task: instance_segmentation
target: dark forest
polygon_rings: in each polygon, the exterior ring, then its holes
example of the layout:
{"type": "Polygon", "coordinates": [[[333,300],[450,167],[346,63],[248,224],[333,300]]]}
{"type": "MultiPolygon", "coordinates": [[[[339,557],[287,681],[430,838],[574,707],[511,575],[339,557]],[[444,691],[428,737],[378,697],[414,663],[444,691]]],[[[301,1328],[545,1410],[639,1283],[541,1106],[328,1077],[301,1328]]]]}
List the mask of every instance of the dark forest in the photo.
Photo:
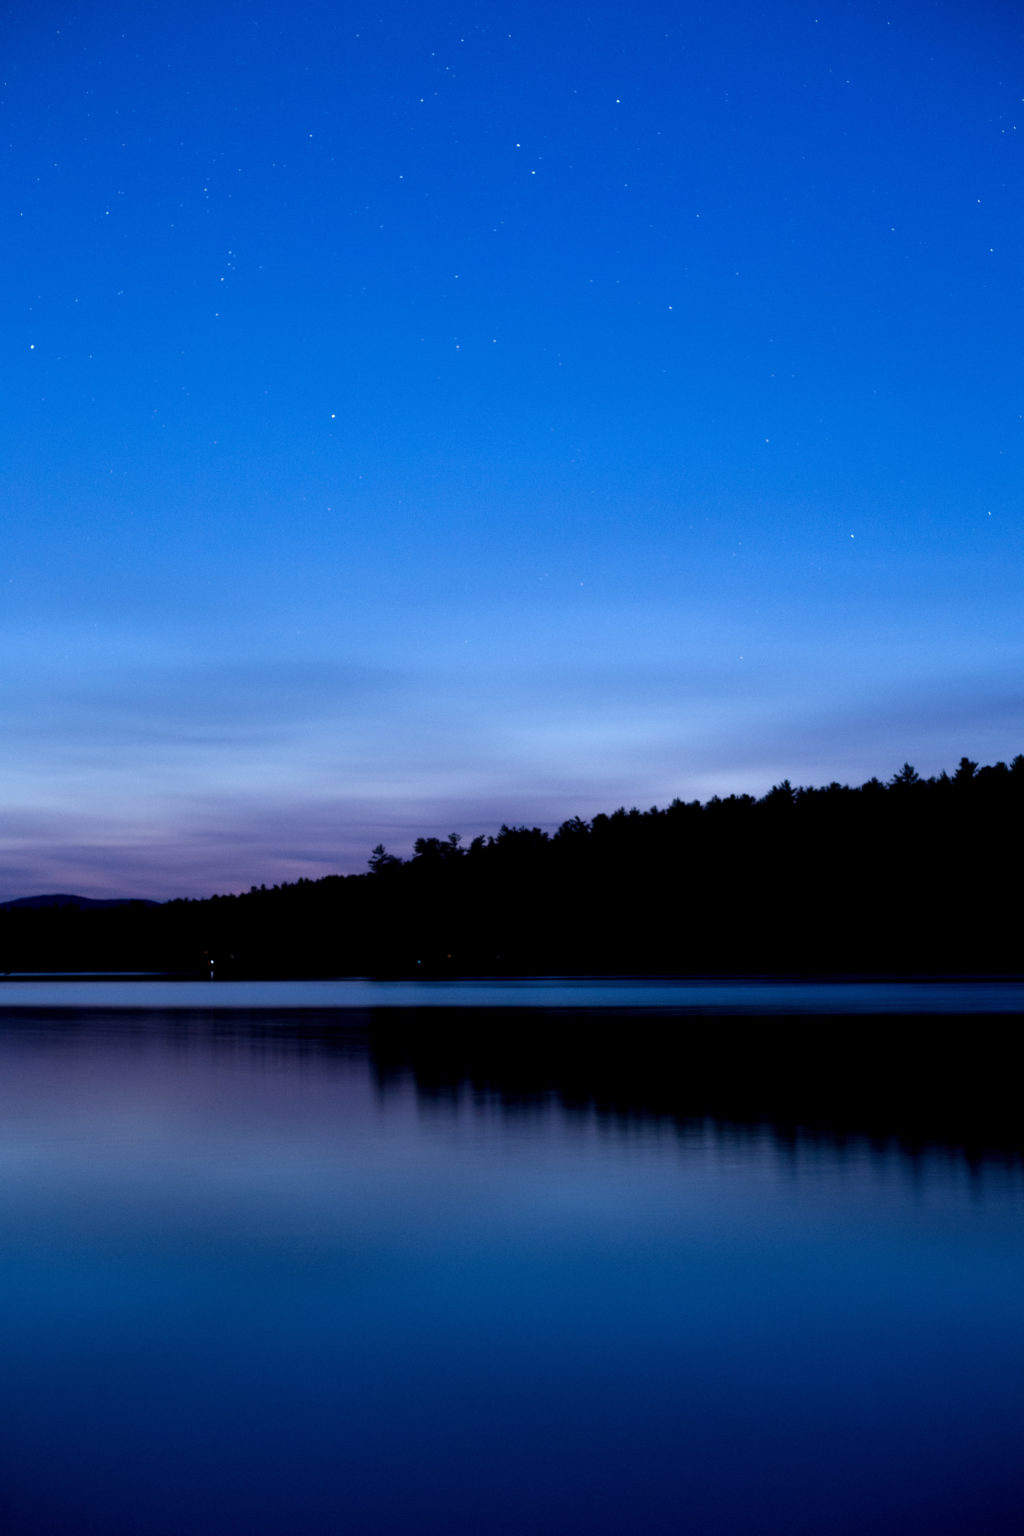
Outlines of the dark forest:
{"type": "Polygon", "coordinates": [[[571,819],[551,834],[536,827],[503,825],[493,837],[420,837],[408,861],[374,848],[366,873],[252,888],[245,894],[153,904],[0,908],[0,966],[5,972],[142,970],[225,977],[559,973],[1006,973],[1022,969],[1021,833],[1024,809],[1024,755],[983,768],[964,757],[954,773],[923,779],[908,763],[886,782],[795,788],[786,780],[761,798],[739,795],[571,819]]]}

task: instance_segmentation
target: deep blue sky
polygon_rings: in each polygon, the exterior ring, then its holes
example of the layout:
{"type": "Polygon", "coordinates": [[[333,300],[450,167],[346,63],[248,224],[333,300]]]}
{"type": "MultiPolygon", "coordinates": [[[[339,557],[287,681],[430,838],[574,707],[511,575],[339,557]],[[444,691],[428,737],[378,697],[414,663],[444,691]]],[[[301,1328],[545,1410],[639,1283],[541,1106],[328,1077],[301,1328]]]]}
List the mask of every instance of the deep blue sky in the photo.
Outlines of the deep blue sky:
{"type": "Polygon", "coordinates": [[[503,819],[553,825],[571,814],[794,783],[887,776],[908,757],[923,772],[1024,751],[1021,299],[1024,23],[1011,3],[833,3],[354,4],[246,0],[165,6],[43,3],[3,7],[0,290],[3,355],[3,897],[56,888],[165,897],[362,867],[376,841],[405,854],[417,833],[493,831],[503,819]]]}

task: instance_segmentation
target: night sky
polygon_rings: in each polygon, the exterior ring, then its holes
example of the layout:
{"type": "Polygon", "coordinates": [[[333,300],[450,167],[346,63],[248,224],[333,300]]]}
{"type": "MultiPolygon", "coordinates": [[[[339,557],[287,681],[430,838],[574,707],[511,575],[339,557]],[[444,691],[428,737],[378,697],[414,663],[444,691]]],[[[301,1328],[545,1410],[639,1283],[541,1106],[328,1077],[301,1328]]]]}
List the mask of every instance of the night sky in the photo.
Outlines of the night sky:
{"type": "Polygon", "coordinates": [[[3,798],[1,898],[55,890],[169,897],[362,868],[378,840],[404,856],[416,835],[491,832],[503,821],[554,826],[571,815],[794,784],[887,777],[908,758],[924,774],[1024,751],[1022,466],[1024,30],[1017,5],[991,0],[662,3],[372,4],[229,0],[162,6],[41,2],[2,8],[2,460],[3,798]]]}

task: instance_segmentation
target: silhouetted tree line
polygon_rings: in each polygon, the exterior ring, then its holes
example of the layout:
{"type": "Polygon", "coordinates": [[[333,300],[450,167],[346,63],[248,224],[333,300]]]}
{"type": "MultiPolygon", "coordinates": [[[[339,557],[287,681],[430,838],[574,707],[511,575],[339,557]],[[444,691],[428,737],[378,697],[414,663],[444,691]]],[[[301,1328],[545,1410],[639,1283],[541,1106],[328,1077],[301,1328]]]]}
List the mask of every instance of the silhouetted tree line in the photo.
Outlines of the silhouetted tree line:
{"type": "Polygon", "coordinates": [[[794,788],[787,779],[762,797],[735,795],[566,820],[553,834],[536,827],[503,825],[494,837],[419,837],[408,861],[375,847],[366,874],[254,887],[246,894],[97,910],[0,910],[0,965],[4,970],[157,969],[215,975],[434,974],[562,972],[1015,971],[1022,965],[1020,870],[1024,756],[983,767],[963,757],[954,774],[922,779],[908,763],[886,782],[794,788]]]}

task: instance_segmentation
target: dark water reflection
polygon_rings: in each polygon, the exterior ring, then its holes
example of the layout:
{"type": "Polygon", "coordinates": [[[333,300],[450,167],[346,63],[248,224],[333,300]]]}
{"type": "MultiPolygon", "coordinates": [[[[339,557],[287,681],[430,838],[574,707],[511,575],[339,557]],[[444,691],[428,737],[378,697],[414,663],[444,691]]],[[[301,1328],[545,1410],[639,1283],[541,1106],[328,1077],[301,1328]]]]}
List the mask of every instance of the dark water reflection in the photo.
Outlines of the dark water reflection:
{"type": "Polygon", "coordinates": [[[823,1020],[683,1020],[647,1013],[404,1011],[9,1013],[0,1021],[0,1526],[12,1536],[401,1533],[621,1533],[1018,1532],[1024,1525],[1019,1429],[1024,1411],[1024,1137],[1013,1069],[1014,1018],[823,1020]]]}

